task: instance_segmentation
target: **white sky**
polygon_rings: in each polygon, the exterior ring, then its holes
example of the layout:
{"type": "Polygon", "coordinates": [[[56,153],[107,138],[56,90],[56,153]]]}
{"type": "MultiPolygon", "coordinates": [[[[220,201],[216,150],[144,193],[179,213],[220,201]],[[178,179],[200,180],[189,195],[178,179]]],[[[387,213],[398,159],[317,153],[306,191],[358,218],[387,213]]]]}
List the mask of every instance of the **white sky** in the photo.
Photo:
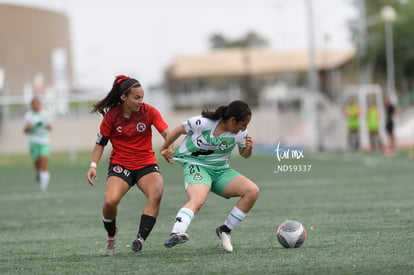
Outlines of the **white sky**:
{"type": "MultiPolygon", "coordinates": [[[[36,7],[44,7],[63,12],[69,16],[71,30],[75,84],[80,87],[102,89],[106,92],[110,89],[115,75],[126,74],[139,79],[145,87],[159,82],[162,78],[163,72],[177,54],[205,53],[209,48],[209,37],[214,33],[220,33],[227,37],[239,38],[252,29],[269,41],[271,49],[306,48],[308,44],[306,8],[305,0],[16,0],[8,1],[0,0],[0,3],[24,4],[36,7]]],[[[336,49],[351,47],[350,35],[346,25],[349,19],[356,17],[357,12],[350,0],[313,0],[314,22],[314,38],[317,47],[336,49]],[[327,34],[331,37],[329,42],[323,39],[327,34]]]]}

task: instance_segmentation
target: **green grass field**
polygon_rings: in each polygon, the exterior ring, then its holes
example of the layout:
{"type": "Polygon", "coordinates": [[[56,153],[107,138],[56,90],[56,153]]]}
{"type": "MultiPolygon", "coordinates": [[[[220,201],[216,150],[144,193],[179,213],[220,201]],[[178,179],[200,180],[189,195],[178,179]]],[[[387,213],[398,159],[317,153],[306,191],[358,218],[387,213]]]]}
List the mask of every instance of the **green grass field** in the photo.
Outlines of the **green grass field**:
{"type": "Polygon", "coordinates": [[[406,152],[401,152],[396,156],[388,159],[376,154],[323,153],[315,155],[307,155],[301,160],[283,160],[279,162],[274,155],[258,155],[246,160],[239,157],[233,157],[232,166],[256,182],[261,190],[259,200],[243,222],[232,234],[234,252],[230,254],[223,251],[214,230],[222,223],[237,199],[226,200],[211,194],[205,206],[193,220],[188,232],[191,238],[187,243],[167,250],[162,244],[170,231],[177,211],[185,202],[180,165],[167,165],[162,159],[160,164],[165,180],[165,189],[159,218],[151,235],[147,240],[142,251],[138,253],[131,252],[129,246],[135,236],[139,217],[146,198],[135,188],[131,189],[119,206],[118,225],[118,253],[113,257],[104,256],[105,233],[101,221],[101,210],[106,174],[106,163],[102,162],[98,168],[99,176],[96,187],[88,186],[85,176],[89,163],[89,153],[79,154],[76,161],[70,164],[68,155],[58,154],[52,156],[50,168],[52,175],[49,193],[44,195],[39,192],[29,156],[0,156],[0,239],[0,274],[414,274],[414,160],[408,160],[406,152]],[[286,219],[300,220],[307,230],[308,236],[303,246],[296,249],[283,249],[276,240],[276,228],[286,219]],[[278,165],[312,165],[309,172],[284,172],[274,173],[278,165]]]}

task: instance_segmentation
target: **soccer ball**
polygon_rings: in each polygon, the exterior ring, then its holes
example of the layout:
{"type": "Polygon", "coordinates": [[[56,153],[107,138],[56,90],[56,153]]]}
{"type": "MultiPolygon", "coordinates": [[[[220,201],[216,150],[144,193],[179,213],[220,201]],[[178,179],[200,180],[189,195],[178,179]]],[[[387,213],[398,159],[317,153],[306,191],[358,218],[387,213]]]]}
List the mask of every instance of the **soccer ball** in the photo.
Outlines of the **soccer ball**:
{"type": "Polygon", "coordinates": [[[304,227],[300,222],[292,220],[286,220],[286,221],[279,225],[278,229],[277,230],[277,238],[279,242],[283,247],[288,248],[296,248],[301,246],[304,242],[306,238],[306,231],[304,227]]]}

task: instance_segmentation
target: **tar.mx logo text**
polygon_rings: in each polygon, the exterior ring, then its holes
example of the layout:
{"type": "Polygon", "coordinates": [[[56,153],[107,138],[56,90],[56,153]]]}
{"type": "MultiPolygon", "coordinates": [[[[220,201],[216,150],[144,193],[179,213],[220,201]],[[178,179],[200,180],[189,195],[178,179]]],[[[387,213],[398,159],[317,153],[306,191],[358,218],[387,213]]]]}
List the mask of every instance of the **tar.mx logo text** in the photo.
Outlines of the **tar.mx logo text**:
{"type": "Polygon", "coordinates": [[[279,142],[275,150],[276,153],[276,157],[278,161],[276,168],[273,172],[275,173],[284,172],[309,172],[311,168],[311,164],[301,164],[303,163],[292,164],[292,161],[303,159],[305,158],[303,149],[282,147],[279,142]]]}

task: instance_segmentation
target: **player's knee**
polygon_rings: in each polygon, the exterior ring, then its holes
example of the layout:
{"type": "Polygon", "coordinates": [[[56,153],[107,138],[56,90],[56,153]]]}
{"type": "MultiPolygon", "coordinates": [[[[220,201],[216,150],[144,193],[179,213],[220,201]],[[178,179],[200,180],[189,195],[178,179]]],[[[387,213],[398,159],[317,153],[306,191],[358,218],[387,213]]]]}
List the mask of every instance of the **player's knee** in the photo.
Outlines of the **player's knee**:
{"type": "Polygon", "coordinates": [[[193,209],[194,214],[195,213],[198,213],[200,209],[201,209],[205,202],[205,200],[201,200],[201,199],[199,200],[193,200],[190,202],[189,203],[190,207],[188,208],[193,209]]]}
{"type": "Polygon", "coordinates": [[[118,200],[114,198],[105,198],[104,203],[103,205],[104,209],[111,209],[116,208],[119,203],[119,200],[118,200]]]}
{"type": "Polygon", "coordinates": [[[256,201],[258,199],[260,191],[258,186],[256,184],[252,184],[247,190],[245,196],[246,197],[250,198],[252,201],[256,201]]]}
{"type": "Polygon", "coordinates": [[[151,185],[151,188],[146,188],[148,189],[144,190],[143,191],[146,196],[148,200],[155,201],[161,201],[162,196],[163,192],[163,184],[164,183],[160,182],[159,183],[151,185]]]}
{"type": "Polygon", "coordinates": [[[147,199],[150,204],[160,205],[162,198],[162,190],[158,190],[160,191],[150,193],[149,195],[148,193],[147,199]]]}

